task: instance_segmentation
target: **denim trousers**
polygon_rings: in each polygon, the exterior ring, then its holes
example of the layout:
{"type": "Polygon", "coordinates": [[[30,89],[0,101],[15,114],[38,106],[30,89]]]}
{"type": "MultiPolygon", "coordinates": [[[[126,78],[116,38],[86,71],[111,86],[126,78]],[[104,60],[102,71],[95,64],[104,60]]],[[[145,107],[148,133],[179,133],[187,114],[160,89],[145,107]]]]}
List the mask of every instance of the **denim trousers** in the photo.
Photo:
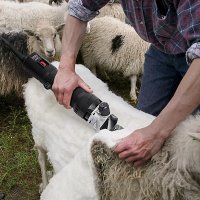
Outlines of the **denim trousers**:
{"type": "Polygon", "coordinates": [[[176,55],[170,55],[162,52],[156,49],[152,44],[145,55],[144,68],[144,73],[142,79],[139,95],[137,107],[138,109],[150,114],[157,116],[168,103],[174,94],[180,82],[187,71],[189,66],[186,61],[185,53],[176,55]]]}

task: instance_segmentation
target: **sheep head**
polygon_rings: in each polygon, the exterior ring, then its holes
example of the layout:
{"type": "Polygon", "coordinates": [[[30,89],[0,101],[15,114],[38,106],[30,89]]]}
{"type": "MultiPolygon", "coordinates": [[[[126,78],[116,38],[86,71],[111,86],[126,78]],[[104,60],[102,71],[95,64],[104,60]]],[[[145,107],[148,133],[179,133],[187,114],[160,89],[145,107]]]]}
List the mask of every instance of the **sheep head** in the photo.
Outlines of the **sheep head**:
{"type": "Polygon", "coordinates": [[[29,30],[24,30],[29,36],[30,37],[29,42],[29,48],[31,52],[35,51],[39,53],[43,54],[48,58],[52,58],[57,54],[55,53],[60,53],[61,49],[61,42],[59,33],[62,29],[64,25],[65,24],[61,24],[61,25],[54,27],[52,25],[48,25],[38,26],[36,30],[37,31],[29,30]]]}

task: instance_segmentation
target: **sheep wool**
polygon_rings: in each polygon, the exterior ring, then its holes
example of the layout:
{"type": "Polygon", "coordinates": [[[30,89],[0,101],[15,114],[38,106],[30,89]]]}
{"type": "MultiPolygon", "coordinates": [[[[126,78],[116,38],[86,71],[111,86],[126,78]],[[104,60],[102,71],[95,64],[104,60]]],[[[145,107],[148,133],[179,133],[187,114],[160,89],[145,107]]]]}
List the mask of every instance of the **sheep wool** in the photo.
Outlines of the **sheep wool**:
{"type": "MultiPolygon", "coordinates": [[[[45,155],[47,154],[55,172],[58,173],[65,165],[69,163],[79,150],[83,147],[85,142],[95,134],[95,131],[92,126],[76,115],[72,109],[68,110],[58,104],[52,91],[45,90],[45,89],[41,83],[34,79],[30,79],[25,86],[24,95],[27,113],[32,125],[32,132],[35,143],[35,147],[38,149],[39,155],[39,162],[41,167],[43,180],[43,189],[46,187],[47,183],[45,164],[45,155]]],[[[121,126],[126,127],[133,119],[136,126],[137,127],[148,125],[154,117],[137,110],[127,103],[120,97],[117,96],[108,89],[107,85],[90,72],[87,68],[81,65],[76,65],[76,71],[87,84],[92,88],[95,95],[103,101],[108,103],[110,107],[111,113],[118,117],[121,126]]],[[[59,62],[53,62],[54,65],[58,66],[59,62]]]]}
{"type": "Polygon", "coordinates": [[[143,72],[144,55],[150,44],[141,39],[137,34],[132,27],[122,22],[117,19],[110,17],[103,17],[101,18],[96,18],[90,22],[90,33],[85,35],[81,49],[81,54],[83,59],[84,65],[88,67],[91,71],[96,72],[96,68],[115,72],[116,71],[122,72],[125,77],[130,78],[131,82],[131,87],[130,96],[132,100],[137,100],[136,91],[136,85],[137,75],[143,72]]]}
{"type": "Polygon", "coordinates": [[[43,3],[37,2],[22,3],[5,1],[0,1],[0,26],[5,26],[8,28],[12,28],[12,30],[16,29],[20,30],[25,29],[35,30],[38,24],[42,21],[46,21],[53,26],[57,26],[63,23],[64,23],[64,16],[66,14],[67,4],[63,2],[62,6],[51,6],[43,3]]]}
{"type": "Polygon", "coordinates": [[[96,172],[98,178],[97,182],[97,186],[101,200],[133,200],[199,200],[200,194],[200,156],[198,156],[200,151],[200,142],[198,140],[194,140],[195,137],[191,137],[193,134],[199,138],[200,138],[199,132],[200,128],[199,121],[200,123],[200,116],[194,116],[196,117],[191,117],[177,127],[161,149],[146,165],[136,168],[132,164],[128,164],[124,161],[120,161],[116,154],[113,153],[112,149],[115,145],[116,138],[119,139],[119,135],[115,136],[109,142],[109,136],[104,136],[104,138],[97,138],[94,142],[91,150],[96,172]]]}
{"type": "MultiPolygon", "coordinates": [[[[32,124],[32,132],[36,147],[39,153],[39,161],[43,175],[44,191],[41,198],[45,200],[53,200],[57,196],[59,200],[79,200],[90,199],[98,197],[103,200],[132,200],[134,196],[136,200],[195,200],[199,199],[200,191],[200,158],[198,154],[200,150],[200,142],[192,138],[199,137],[200,123],[200,116],[191,117],[177,127],[173,132],[171,136],[165,143],[162,149],[145,165],[139,168],[135,168],[131,165],[119,160],[117,156],[113,153],[112,148],[123,138],[135,130],[148,125],[156,118],[132,107],[121,98],[112,93],[108,88],[106,84],[93,75],[88,69],[81,65],[76,65],[76,72],[86,83],[92,87],[94,94],[103,101],[108,103],[110,107],[111,113],[118,117],[118,123],[125,129],[112,132],[104,130],[96,134],[93,128],[71,110],[67,110],[62,106],[58,104],[52,92],[44,89],[43,85],[34,79],[30,79],[25,86],[24,94],[26,107],[29,118],[32,124]],[[47,187],[48,182],[46,179],[45,156],[46,152],[55,172],[55,174],[47,187]]],[[[59,62],[52,63],[58,67],[59,62]]]]}
{"type": "MultiPolygon", "coordinates": [[[[29,80],[27,78],[31,76],[23,69],[23,65],[19,59],[14,55],[1,39],[0,40],[0,91],[0,95],[6,95],[10,93],[12,91],[14,91],[20,96],[22,92],[22,85],[29,80]]],[[[26,56],[28,53],[27,39],[28,40],[26,33],[20,32],[12,32],[4,33],[0,34],[0,37],[2,37],[9,41],[16,49],[17,50],[26,56]]]]}
{"type": "Polygon", "coordinates": [[[130,132],[136,129],[134,122],[124,129],[112,132],[104,130],[92,137],[69,163],[51,179],[49,184],[41,196],[41,200],[54,200],[55,198],[59,200],[84,200],[88,199],[115,200],[186,200],[199,200],[200,190],[200,175],[199,171],[200,158],[198,154],[200,150],[200,142],[189,136],[192,134],[199,138],[200,116],[188,118],[185,122],[181,123],[174,131],[163,147],[146,165],[136,168],[132,165],[120,160],[112,150],[118,141],[127,136],[130,132]]]}
{"type": "MultiPolygon", "coordinates": [[[[49,60],[50,60],[59,55],[61,47],[61,43],[60,38],[55,29],[51,26],[46,25],[41,27],[39,25],[37,30],[38,37],[42,38],[40,42],[35,36],[27,36],[24,32],[20,31],[11,31],[6,28],[2,28],[0,35],[0,37],[4,37],[9,42],[20,52],[25,55],[27,55],[33,52],[37,52],[38,53],[49,60]],[[48,55],[48,52],[52,52],[51,55],[54,56],[50,58],[44,55],[48,55]],[[54,39],[52,33],[57,35],[54,39]]],[[[18,96],[22,96],[22,85],[27,82],[29,76],[24,69],[22,64],[19,60],[10,50],[4,42],[0,38],[0,95],[6,95],[14,91],[18,96]]]]}
{"type": "Polygon", "coordinates": [[[119,3],[111,3],[104,6],[104,7],[99,10],[99,15],[96,17],[101,17],[108,16],[116,18],[123,22],[125,22],[125,14],[122,7],[119,3]]]}

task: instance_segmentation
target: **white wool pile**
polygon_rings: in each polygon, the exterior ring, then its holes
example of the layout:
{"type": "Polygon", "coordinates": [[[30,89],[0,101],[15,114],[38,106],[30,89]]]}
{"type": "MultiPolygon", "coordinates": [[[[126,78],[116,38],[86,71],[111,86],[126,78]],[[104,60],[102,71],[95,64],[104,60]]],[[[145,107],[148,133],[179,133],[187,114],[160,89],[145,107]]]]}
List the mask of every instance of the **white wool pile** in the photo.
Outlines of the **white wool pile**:
{"type": "MultiPolygon", "coordinates": [[[[71,110],[67,110],[58,104],[52,92],[45,90],[43,86],[35,79],[31,79],[26,86],[25,93],[25,97],[28,114],[33,127],[33,136],[37,146],[47,151],[49,160],[57,174],[52,178],[50,183],[41,196],[42,200],[51,200],[55,199],[62,200],[96,200],[97,197],[104,200],[132,200],[133,196],[137,200],[199,200],[200,192],[200,156],[198,156],[200,151],[200,145],[199,141],[193,140],[189,135],[197,137],[200,129],[200,117],[192,117],[177,127],[160,152],[154,156],[150,162],[142,167],[137,169],[130,165],[118,159],[117,155],[112,152],[112,149],[119,140],[129,134],[136,129],[144,127],[151,123],[154,117],[138,110],[129,105],[121,98],[112,93],[108,88],[106,84],[93,75],[88,69],[81,65],[76,65],[76,71],[86,83],[92,87],[94,94],[102,100],[109,103],[111,112],[119,118],[119,124],[126,128],[122,130],[113,132],[105,131],[98,134],[87,145],[87,141],[93,136],[95,132],[91,126],[81,119],[71,110]]],[[[59,65],[58,62],[53,65],[59,65]]]]}
{"type": "Polygon", "coordinates": [[[172,136],[168,140],[161,151],[153,157],[151,161],[148,164],[138,168],[135,168],[131,165],[119,160],[112,150],[118,141],[129,134],[133,130],[137,129],[134,123],[125,129],[112,132],[104,130],[94,136],[80,151],[71,162],[67,165],[56,175],[52,178],[49,184],[41,196],[41,200],[52,200],[56,199],[61,200],[95,200],[99,199],[104,200],[163,200],[199,200],[200,176],[200,171],[199,167],[200,161],[200,156],[198,156],[200,149],[200,142],[191,138],[190,133],[200,138],[200,135],[197,135],[197,131],[200,127],[200,117],[198,116],[195,118],[191,117],[180,125],[174,132],[172,136]],[[96,150],[94,145],[99,145],[97,152],[92,152],[96,150]],[[104,188],[101,188],[100,181],[104,183],[104,188]]]}
{"type": "MultiPolygon", "coordinates": [[[[90,137],[96,133],[92,126],[75,114],[72,109],[68,110],[58,104],[53,93],[45,89],[41,83],[34,79],[30,79],[26,85],[24,94],[27,111],[32,124],[32,131],[36,147],[41,147],[46,151],[56,173],[57,172],[70,161],[77,152],[90,137]]],[[[107,85],[90,72],[91,71],[82,65],[76,65],[76,71],[81,77],[93,90],[94,95],[95,95],[103,101],[108,103],[110,107],[111,113],[117,116],[121,126],[126,127],[132,120],[137,128],[142,127],[147,125],[155,118],[152,116],[144,113],[134,108],[126,102],[120,97],[111,92],[108,88],[107,85]]],[[[59,62],[53,62],[54,65],[58,66],[59,62]]]]}
{"type": "Polygon", "coordinates": [[[131,129],[127,128],[119,131],[112,132],[104,130],[98,133],[87,142],[86,142],[84,146],[68,164],[58,173],[50,180],[50,182],[44,191],[41,196],[41,200],[56,200],[54,199],[61,200],[98,200],[99,198],[98,190],[96,187],[96,174],[91,155],[91,148],[94,141],[99,140],[105,141],[105,137],[109,146],[114,146],[119,139],[129,134],[131,129]]]}

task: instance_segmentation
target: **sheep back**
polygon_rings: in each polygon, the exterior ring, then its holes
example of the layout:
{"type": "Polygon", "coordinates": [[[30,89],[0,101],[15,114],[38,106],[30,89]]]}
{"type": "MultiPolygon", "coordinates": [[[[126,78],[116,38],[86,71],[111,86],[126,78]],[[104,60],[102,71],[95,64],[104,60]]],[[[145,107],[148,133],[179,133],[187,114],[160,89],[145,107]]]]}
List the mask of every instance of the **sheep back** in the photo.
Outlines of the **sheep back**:
{"type": "Polygon", "coordinates": [[[133,165],[119,159],[118,157],[106,143],[99,141],[94,141],[91,151],[98,179],[97,182],[97,186],[101,200],[133,200],[198,200],[200,195],[200,158],[199,154],[200,150],[200,142],[192,139],[189,135],[191,133],[199,133],[200,125],[199,126],[200,116],[195,117],[191,117],[176,128],[171,136],[165,143],[162,149],[146,164],[140,167],[135,168],[133,165]]]}
{"type": "Polygon", "coordinates": [[[118,19],[123,22],[125,22],[125,16],[122,6],[118,3],[111,3],[113,4],[109,4],[105,5],[101,10],[100,8],[99,15],[96,17],[99,17],[110,16],[118,19]]]}
{"type": "Polygon", "coordinates": [[[0,1],[0,26],[6,26],[7,28],[18,29],[18,30],[25,29],[35,30],[38,24],[41,20],[48,21],[51,25],[56,26],[60,24],[64,23],[64,16],[66,12],[66,8],[67,4],[65,3],[64,2],[62,6],[51,6],[43,3],[37,2],[21,3],[4,1],[0,1]]]}
{"type": "Polygon", "coordinates": [[[141,39],[137,34],[132,27],[118,20],[111,17],[103,17],[101,18],[96,18],[90,22],[91,29],[90,33],[85,35],[81,49],[81,53],[83,60],[84,64],[91,69],[96,68],[103,68],[112,71],[119,71],[123,72],[124,76],[128,77],[134,74],[140,74],[143,70],[144,55],[150,44],[141,39]]]}

